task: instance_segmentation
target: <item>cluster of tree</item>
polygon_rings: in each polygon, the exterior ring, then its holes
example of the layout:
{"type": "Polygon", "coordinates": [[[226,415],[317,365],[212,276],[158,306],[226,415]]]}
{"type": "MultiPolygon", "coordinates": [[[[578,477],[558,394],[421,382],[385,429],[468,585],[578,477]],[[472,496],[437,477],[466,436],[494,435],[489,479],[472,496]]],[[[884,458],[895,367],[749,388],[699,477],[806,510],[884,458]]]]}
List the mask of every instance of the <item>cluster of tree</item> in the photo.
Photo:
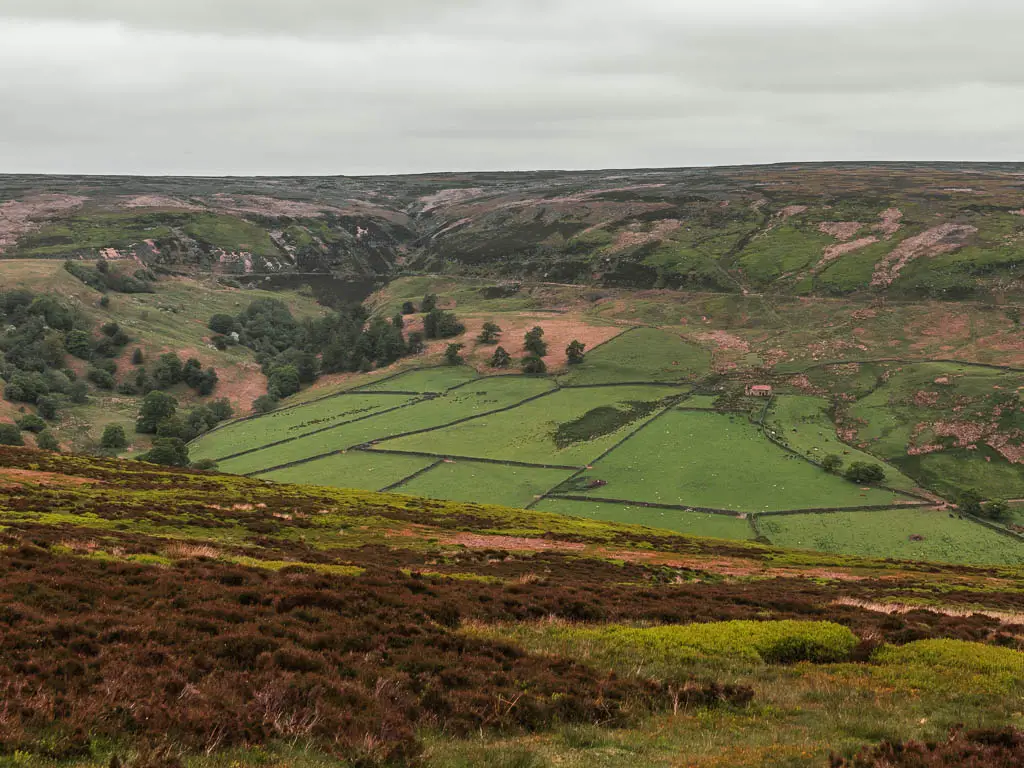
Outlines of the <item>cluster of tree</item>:
{"type": "Polygon", "coordinates": [[[411,301],[405,301],[402,306],[399,314],[406,315],[412,315],[418,312],[429,313],[437,308],[438,298],[436,294],[426,294],[423,299],[419,308],[411,301]]]}
{"type": "Polygon", "coordinates": [[[458,336],[465,332],[465,327],[457,318],[454,313],[435,308],[424,316],[424,332],[427,339],[446,339],[458,336]]]}
{"type": "Polygon", "coordinates": [[[1008,518],[1010,513],[1010,507],[1006,501],[999,499],[991,499],[986,501],[984,496],[975,489],[967,489],[961,492],[957,500],[959,509],[968,514],[997,521],[1002,521],[1008,518]]]}
{"type": "MultiPolygon", "coordinates": [[[[116,387],[121,394],[132,395],[145,395],[157,390],[166,390],[180,383],[184,383],[196,391],[197,395],[205,397],[213,393],[218,383],[218,374],[213,367],[203,368],[202,364],[197,358],[189,358],[183,363],[178,355],[172,352],[160,355],[150,371],[142,367],[145,361],[144,355],[140,349],[136,349],[132,356],[132,364],[138,367],[134,376],[126,379],[116,387]]],[[[98,381],[95,382],[102,388],[111,388],[98,381]]]]}
{"type": "Polygon", "coordinates": [[[839,455],[829,454],[822,459],[821,465],[824,470],[832,474],[838,474],[842,471],[844,477],[852,483],[863,485],[879,484],[885,481],[886,475],[883,466],[866,462],[854,462],[843,471],[843,459],[839,455]]]}
{"type": "MultiPolygon", "coordinates": [[[[256,402],[257,411],[271,410],[279,399],[294,394],[304,385],[312,383],[322,374],[341,372],[369,371],[375,366],[387,366],[405,356],[422,352],[425,337],[420,333],[404,335],[404,322],[401,312],[389,321],[382,319],[369,320],[365,307],[356,305],[339,309],[319,318],[297,321],[283,302],[270,298],[253,301],[237,318],[221,313],[210,318],[209,327],[214,333],[214,343],[220,345],[239,343],[254,350],[268,381],[268,394],[256,402]]],[[[447,338],[464,330],[450,313],[438,312],[428,316],[430,330],[439,338],[447,338]]]]}
{"type": "Polygon", "coordinates": [[[65,362],[68,353],[91,363],[86,378],[103,388],[113,388],[116,365],[112,360],[131,339],[115,322],[101,326],[99,337],[93,335],[91,324],[81,313],[65,305],[53,296],[36,294],[26,289],[0,293],[0,324],[5,328],[0,340],[0,375],[6,382],[4,397],[11,401],[34,404],[43,418],[54,419],[63,402],[83,403],[87,400],[89,388],[65,362]]]}
{"type": "Polygon", "coordinates": [[[110,263],[100,258],[93,267],[82,262],[69,260],[64,263],[65,269],[71,274],[85,284],[101,292],[111,291],[128,294],[137,293],[154,293],[153,283],[157,278],[150,270],[140,269],[129,275],[110,269],[110,263]]]}
{"type": "Polygon", "coordinates": [[[136,422],[136,432],[143,434],[155,434],[160,437],[175,437],[188,442],[195,439],[223,421],[232,417],[233,410],[228,399],[216,400],[204,405],[198,405],[185,415],[179,414],[177,399],[165,392],[158,390],[148,393],[142,403],[139,416],[136,422]]]}
{"type": "MultiPolygon", "coordinates": [[[[533,374],[544,374],[547,368],[543,358],[548,354],[548,346],[544,339],[544,330],[539,326],[533,328],[525,334],[524,341],[525,354],[520,363],[524,373],[533,374]]],[[[574,365],[582,363],[584,359],[585,345],[576,339],[567,346],[566,353],[569,364],[574,365]]],[[[492,368],[508,368],[512,362],[512,357],[504,347],[497,346],[489,362],[492,368]]],[[[486,323],[478,340],[482,343],[497,343],[501,328],[492,323],[486,323]]]]}
{"type": "MultiPolygon", "coordinates": [[[[153,449],[139,458],[144,461],[175,466],[185,466],[189,464],[187,443],[206,433],[220,423],[232,417],[233,410],[228,400],[220,399],[205,405],[196,406],[186,414],[179,413],[177,399],[159,389],[145,395],[135,427],[137,433],[155,435],[153,449]]],[[[105,444],[109,435],[105,432],[101,445],[105,450],[122,451],[127,445],[127,436],[112,433],[109,437],[109,444],[105,444]]]]}
{"type": "Polygon", "coordinates": [[[8,422],[0,423],[0,445],[21,446],[25,444],[22,431],[34,433],[37,447],[42,450],[53,451],[59,451],[60,447],[58,441],[42,419],[33,415],[28,415],[20,419],[16,424],[8,422]]]}

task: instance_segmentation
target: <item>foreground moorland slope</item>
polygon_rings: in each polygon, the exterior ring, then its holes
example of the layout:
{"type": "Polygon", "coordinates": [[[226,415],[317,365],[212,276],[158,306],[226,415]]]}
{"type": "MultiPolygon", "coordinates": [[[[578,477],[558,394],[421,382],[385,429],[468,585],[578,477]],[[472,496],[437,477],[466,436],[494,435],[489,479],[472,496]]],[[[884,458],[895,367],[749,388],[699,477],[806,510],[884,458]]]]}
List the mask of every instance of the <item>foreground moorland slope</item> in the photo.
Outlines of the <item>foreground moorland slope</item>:
{"type": "Polygon", "coordinates": [[[498,507],[284,484],[152,465],[3,448],[0,462],[0,762],[20,766],[179,765],[350,766],[779,766],[1020,765],[1024,723],[1024,579],[1019,568],[950,566],[822,555],[498,507]]]}

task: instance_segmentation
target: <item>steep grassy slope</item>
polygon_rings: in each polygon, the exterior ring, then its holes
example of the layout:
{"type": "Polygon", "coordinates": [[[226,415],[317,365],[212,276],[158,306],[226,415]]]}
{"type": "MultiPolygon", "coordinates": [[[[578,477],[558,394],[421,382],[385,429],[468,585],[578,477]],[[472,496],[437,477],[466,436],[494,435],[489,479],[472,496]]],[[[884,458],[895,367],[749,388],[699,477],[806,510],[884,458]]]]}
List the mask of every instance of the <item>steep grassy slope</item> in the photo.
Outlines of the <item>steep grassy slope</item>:
{"type": "Polygon", "coordinates": [[[1019,295],[1024,243],[1024,191],[1019,164],[807,164],[731,168],[490,174],[482,173],[371,178],[189,179],[37,177],[0,176],[0,249],[6,256],[44,258],[75,256],[140,259],[150,264],[247,274],[330,271],[350,276],[400,275],[425,271],[500,276],[640,288],[666,287],[731,292],[765,292],[788,295],[875,295],[953,298],[1019,295]]]}
{"type": "MultiPolygon", "coordinates": [[[[190,765],[389,766],[541,765],[667,766],[823,766],[831,751],[848,756],[885,739],[943,741],[949,726],[1019,728],[1024,684],[1024,576],[1019,569],[942,566],[790,552],[755,544],[690,538],[658,529],[593,522],[543,513],[314,487],[301,487],[131,463],[0,448],[0,761],[29,768],[54,766],[169,765],[185,757],[190,765]]],[[[1012,749],[1011,736],[986,744],[1012,749]]]]}

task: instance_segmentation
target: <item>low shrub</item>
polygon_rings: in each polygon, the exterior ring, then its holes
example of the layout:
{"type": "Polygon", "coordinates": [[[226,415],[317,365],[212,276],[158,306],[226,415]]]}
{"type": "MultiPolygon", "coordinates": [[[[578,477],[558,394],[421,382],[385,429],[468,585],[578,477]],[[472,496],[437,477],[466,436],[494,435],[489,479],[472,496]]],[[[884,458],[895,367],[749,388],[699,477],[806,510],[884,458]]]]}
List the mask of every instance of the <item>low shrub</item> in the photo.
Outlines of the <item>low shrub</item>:
{"type": "Polygon", "coordinates": [[[625,650],[638,650],[670,659],[677,656],[681,658],[721,657],[738,658],[753,662],[777,663],[814,662],[835,662],[848,659],[859,640],[848,628],[829,622],[786,621],[737,621],[644,628],[612,627],[593,631],[600,636],[599,642],[608,642],[625,650]]]}
{"type": "Polygon", "coordinates": [[[730,621],[638,628],[619,625],[600,627],[586,627],[563,623],[544,624],[539,629],[540,637],[535,637],[533,628],[511,628],[512,636],[528,647],[553,645],[555,650],[609,662],[613,666],[641,661],[644,665],[662,667],[666,676],[673,677],[674,671],[696,662],[712,659],[742,660],[751,663],[839,662],[850,659],[859,641],[856,635],[846,627],[829,622],[788,620],[764,621],[730,621]]]}
{"type": "Polygon", "coordinates": [[[952,730],[946,742],[926,743],[916,741],[902,742],[886,741],[877,746],[866,747],[849,760],[833,755],[830,768],[939,768],[953,766],[995,768],[1018,768],[1024,764],[1024,731],[1011,728],[966,731],[958,728],[952,730]]]}
{"type": "Polygon", "coordinates": [[[1024,684],[1024,652],[1012,649],[953,639],[926,639],[899,646],[886,645],[879,648],[871,658],[881,667],[876,674],[888,682],[911,688],[930,690],[948,689],[997,692],[1019,690],[1024,684]]]}

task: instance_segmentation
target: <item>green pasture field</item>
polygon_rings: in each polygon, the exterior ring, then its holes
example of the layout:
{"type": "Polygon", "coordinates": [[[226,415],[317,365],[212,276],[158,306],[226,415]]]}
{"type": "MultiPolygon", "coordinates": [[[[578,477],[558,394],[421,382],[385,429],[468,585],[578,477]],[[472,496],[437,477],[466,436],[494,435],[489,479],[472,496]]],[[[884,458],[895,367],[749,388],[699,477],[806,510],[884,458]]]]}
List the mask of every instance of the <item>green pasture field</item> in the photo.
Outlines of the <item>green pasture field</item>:
{"type": "Polygon", "coordinates": [[[683,409],[712,409],[719,397],[715,395],[699,395],[695,394],[688,397],[679,404],[678,408],[683,409]]]}
{"type": "Polygon", "coordinates": [[[616,386],[603,388],[563,389],[509,411],[486,416],[432,432],[388,441],[380,446],[389,450],[421,451],[449,455],[534,463],[580,466],[596,458],[649,416],[609,433],[559,449],[555,442],[555,433],[559,426],[602,408],[625,409],[628,402],[650,402],[681,393],[679,389],[666,386],[616,386]]]}
{"type": "Polygon", "coordinates": [[[595,520],[641,525],[694,536],[740,540],[752,539],[754,535],[748,520],[733,516],[687,511],[664,510],[602,502],[589,502],[548,497],[537,503],[534,508],[538,511],[550,512],[595,520]]]}
{"type": "Polygon", "coordinates": [[[893,509],[880,511],[801,514],[797,515],[759,516],[758,529],[775,546],[875,557],[933,561],[963,564],[1024,565],[1024,542],[1018,540],[947,512],[928,509],[893,509]],[[924,536],[922,541],[911,540],[912,536],[924,536]]]}
{"type": "Polygon", "coordinates": [[[444,392],[451,388],[479,378],[477,372],[469,366],[441,366],[426,369],[412,370],[385,380],[380,380],[356,388],[362,392],[387,391],[422,392],[444,392]]]}
{"type": "Polygon", "coordinates": [[[675,333],[652,328],[638,328],[629,331],[588,352],[584,364],[574,367],[558,380],[564,385],[601,384],[619,382],[642,382],[646,381],[669,382],[684,380],[709,372],[712,357],[707,350],[685,341],[675,333]]]}
{"type": "MultiPolygon", "coordinates": [[[[552,389],[555,385],[550,380],[530,377],[506,377],[490,378],[474,382],[445,395],[415,403],[405,408],[300,439],[221,462],[220,469],[227,472],[245,474],[320,455],[411,431],[436,427],[461,419],[484,414],[497,409],[503,408],[552,389]]],[[[436,452],[428,441],[426,449],[410,449],[436,452]]],[[[389,442],[387,448],[398,447],[389,442]]]]}
{"type": "Polygon", "coordinates": [[[297,437],[316,430],[345,423],[381,411],[400,406],[416,398],[412,396],[351,394],[340,395],[299,407],[287,408],[267,414],[258,418],[234,422],[198,438],[190,447],[190,457],[194,460],[209,458],[214,459],[289,438],[297,437]]]}
{"type": "MultiPolygon", "coordinates": [[[[792,449],[820,463],[825,456],[832,454],[842,456],[845,467],[854,462],[880,463],[873,456],[851,447],[839,440],[834,425],[827,414],[828,402],[819,397],[800,395],[781,395],[774,398],[765,421],[766,429],[771,430],[792,449]]],[[[887,465],[885,485],[901,490],[913,490],[917,484],[894,467],[887,465]]]]}
{"type": "Polygon", "coordinates": [[[791,224],[785,224],[753,240],[744,250],[740,261],[744,275],[755,283],[761,285],[770,285],[779,278],[811,267],[821,259],[825,247],[835,242],[832,238],[815,230],[799,228],[791,224]]]}
{"type": "Polygon", "coordinates": [[[395,455],[380,455],[362,451],[349,451],[342,454],[337,454],[292,467],[260,475],[261,479],[285,483],[295,483],[376,491],[385,488],[422,469],[432,463],[433,459],[395,455]]]}
{"type": "MultiPolygon", "coordinates": [[[[453,463],[444,463],[392,490],[398,493],[438,499],[500,505],[515,508],[525,507],[569,476],[572,471],[521,467],[466,461],[457,461],[453,463]]],[[[390,456],[374,452],[368,455],[390,456]]]]}
{"type": "Polygon", "coordinates": [[[1024,497],[1024,470],[1009,463],[994,451],[982,445],[979,450],[953,450],[917,456],[907,456],[916,430],[923,430],[917,438],[918,443],[931,442],[928,425],[940,422],[998,423],[1006,432],[1024,427],[1024,414],[1020,413],[1017,387],[1024,385],[1024,374],[958,364],[923,363],[902,365],[891,370],[887,382],[849,407],[849,417],[859,420],[858,439],[868,444],[868,450],[897,463],[909,474],[941,491],[955,492],[961,488],[975,486],[988,497],[1024,497]],[[919,394],[937,401],[930,405],[918,398],[919,394]],[[948,378],[947,384],[937,384],[936,379],[948,378]]]}
{"type": "Polygon", "coordinates": [[[904,364],[890,371],[886,382],[850,406],[849,416],[868,422],[858,430],[860,439],[871,443],[871,450],[887,457],[904,457],[915,426],[922,422],[971,419],[973,415],[990,415],[995,404],[992,398],[995,393],[1013,389],[1024,384],[1024,375],[965,365],[933,363],[904,364]],[[915,404],[915,395],[919,392],[936,394],[940,400],[933,406],[915,404]],[[937,384],[935,379],[949,378],[949,384],[937,384]],[[967,408],[962,407],[969,401],[967,408]]]}
{"type": "Polygon", "coordinates": [[[835,475],[831,475],[772,444],[745,416],[673,410],[655,421],[599,462],[562,492],[599,497],[750,512],[813,508],[894,504],[901,496],[878,488],[863,489],[835,475]],[[595,480],[605,480],[606,486],[587,489],[583,484],[595,480]]]}
{"type": "Polygon", "coordinates": [[[961,449],[917,456],[907,456],[901,462],[909,471],[921,476],[923,482],[939,491],[954,495],[964,488],[977,488],[986,498],[1024,498],[1024,470],[1021,466],[1008,463],[987,446],[983,446],[979,451],[970,451],[961,449]],[[991,462],[985,460],[991,458],[991,462]]]}

